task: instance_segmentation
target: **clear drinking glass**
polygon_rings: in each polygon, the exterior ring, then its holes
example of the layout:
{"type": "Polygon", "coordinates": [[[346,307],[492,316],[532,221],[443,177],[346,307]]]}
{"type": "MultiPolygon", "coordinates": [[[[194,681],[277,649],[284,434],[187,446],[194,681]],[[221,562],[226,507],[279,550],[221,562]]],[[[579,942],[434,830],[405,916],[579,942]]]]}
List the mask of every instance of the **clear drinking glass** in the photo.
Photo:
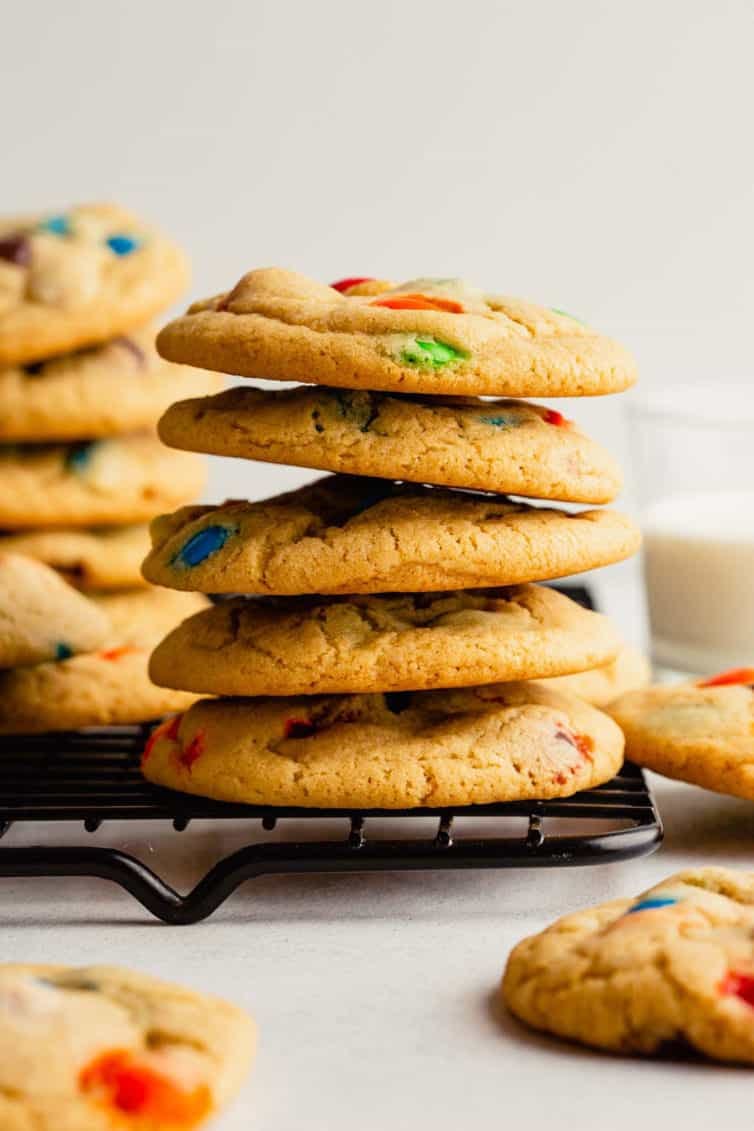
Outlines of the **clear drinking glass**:
{"type": "Polygon", "coordinates": [[[737,666],[754,667],[754,379],[744,382],[673,386],[636,396],[629,403],[633,468],[644,535],[644,566],[653,660],[660,669],[701,675],[737,666]]]}

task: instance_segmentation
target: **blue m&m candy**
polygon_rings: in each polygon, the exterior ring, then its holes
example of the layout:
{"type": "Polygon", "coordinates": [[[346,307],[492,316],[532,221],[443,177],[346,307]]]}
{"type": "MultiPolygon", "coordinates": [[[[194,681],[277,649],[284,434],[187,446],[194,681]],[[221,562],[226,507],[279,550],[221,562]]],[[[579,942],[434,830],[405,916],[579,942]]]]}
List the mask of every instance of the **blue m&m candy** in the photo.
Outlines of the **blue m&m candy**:
{"type": "Polygon", "coordinates": [[[649,897],[639,902],[630,908],[626,913],[628,915],[647,910],[654,910],[673,905],[679,902],[678,898],[657,896],[658,897],[649,897]]]}
{"type": "Polygon", "coordinates": [[[190,567],[196,566],[222,548],[230,536],[236,533],[236,528],[219,525],[211,525],[193,535],[178,552],[173,559],[173,564],[178,564],[190,567]]]}
{"type": "Polygon", "coordinates": [[[68,452],[66,458],[66,467],[71,470],[77,472],[83,472],[90,463],[94,449],[98,446],[96,442],[74,445],[68,452]]]}
{"type": "Polygon", "coordinates": [[[140,245],[140,241],[135,237],[124,234],[116,234],[109,236],[106,240],[107,246],[118,256],[126,256],[137,250],[140,245]]]}
{"type": "Polygon", "coordinates": [[[513,414],[496,414],[489,416],[484,416],[479,418],[481,422],[497,428],[516,427],[521,423],[521,419],[513,414]]]}
{"type": "Polygon", "coordinates": [[[40,230],[60,236],[65,236],[70,234],[70,223],[66,216],[61,214],[50,217],[43,221],[39,224],[40,230]]]}
{"type": "Polygon", "coordinates": [[[55,659],[58,661],[62,661],[70,658],[73,654],[72,648],[65,641],[60,641],[56,643],[55,652],[55,659]]]}

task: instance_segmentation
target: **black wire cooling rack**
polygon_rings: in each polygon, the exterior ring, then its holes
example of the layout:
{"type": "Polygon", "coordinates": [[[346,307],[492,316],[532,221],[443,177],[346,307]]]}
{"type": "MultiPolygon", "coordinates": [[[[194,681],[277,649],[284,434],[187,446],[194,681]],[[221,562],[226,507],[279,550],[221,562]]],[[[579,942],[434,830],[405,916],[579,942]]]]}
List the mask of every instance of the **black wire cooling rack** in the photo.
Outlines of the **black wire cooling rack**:
{"type": "Polygon", "coordinates": [[[261,807],[215,802],[153,786],[141,777],[138,759],[150,728],[138,726],[0,739],[0,837],[14,825],[44,822],[79,822],[91,833],[107,822],[138,820],[171,822],[176,831],[185,831],[193,819],[241,819],[249,822],[250,843],[216,863],[188,894],[181,895],[153,870],[134,856],[109,847],[63,844],[14,846],[0,843],[0,877],[81,876],[104,878],[120,885],[156,917],[173,924],[195,923],[207,917],[244,881],[268,874],[570,866],[604,863],[648,854],[662,841],[662,822],[640,769],[627,763],[612,782],[568,798],[430,810],[316,810],[261,807]],[[380,819],[433,817],[428,835],[406,839],[380,835],[380,819]],[[341,839],[297,840],[293,823],[324,818],[342,818],[343,832],[341,839]],[[293,839],[271,840],[266,834],[277,827],[284,835],[288,821],[294,830],[293,839]],[[508,833],[511,818],[523,818],[519,836],[508,833]],[[594,820],[600,823],[599,831],[584,833],[583,824],[594,820]],[[583,831],[563,831],[563,826],[579,822],[583,831]],[[499,832],[490,832],[489,818],[499,819],[499,832]],[[460,818],[473,818],[464,822],[464,836],[458,833],[460,818]]]}

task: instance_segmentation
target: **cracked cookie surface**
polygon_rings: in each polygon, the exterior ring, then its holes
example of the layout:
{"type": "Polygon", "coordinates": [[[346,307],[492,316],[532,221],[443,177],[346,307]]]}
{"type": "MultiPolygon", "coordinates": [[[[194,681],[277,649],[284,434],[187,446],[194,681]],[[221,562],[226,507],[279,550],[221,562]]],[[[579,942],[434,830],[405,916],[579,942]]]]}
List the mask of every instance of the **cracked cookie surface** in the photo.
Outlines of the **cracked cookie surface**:
{"type": "Polygon", "coordinates": [[[0,367],[34,362],[111,339],[140,326],[174,300],[189,280],[186,258],[176,246],[143,221],[114,204],[77,205],[62,213],[0,219],[0,367]]]}
{"type": "Polygon", "coordinates": [[[154,428],[160,416],[178,398],[217,392],[223,380],[217,374],[164,362],[154,349],[154,330],[142,328],[98,346],[33,364],[0,369],[0,441],[30,442],[93,439],[154,428]]]}
{"type": "Polygon", "coordinates": [[[154,520],[151,529],[153,547],[143,566],[147,580],[167,587],[213,593],[288,595],[420,591],[498,586],[560,577],[605,565],[631,555],[639,546],[639,531],[629,519],[604,509],[573,514],[551,508],[537,508],[499,497],[356,477],[330,476],[291,492],[258,502],[231,501],[220,506],[189,506],[154,520]]]}
{"type": "Polygon", "coordinates": [[[568,314],[516,299],[489,295],[457,279],[420,279],[374,294],[341,291],[287,270],[268,268],[248,272],[228,293],[193,304],[188,313],[165,326],[158,337],[158,349],[167,359],[243,376],[407,393],[509,396],[581,396],[618,392],[635,383],[635,362],[623,347],[593,331],[568,314]]]}
{"type": "Polygon", "coordinates": [[[150,547],[149,528],[145,524],[119,527],[67,528],[29,531],[11,534],[0,530],[0,552],[18,553],[44,563],[54,569],[71,585],[85,591],[104,591],[145,587],[146,582],[141,573],[141,565],[150,547]]]}
{"type": "Polygon", "coordinates": [[[205,483],[205,466],[201,457],[167,450],[154,435],[135,434],[86,443],[65,445],[0,445],[0,529],[6,530],[113,523],[133,524],[147,520],[168,507],[180,504],[195,496],[205,483]]]}
{"type": "Polygon", "coordinates": [[[613,778],[622,763],[623,740],[619,730],[605,715],[577,699],[521,682],[448,691],[320,697],[201,700],[183,716],[156,729],[144,752],[143,771],[148,780],[186,792],[235,802],[315,807],[409,808],[491,803],[497,801],[565,796],[613,778]]]}
{"type": "Polygon", "coordinates": [[[73,589],[47,566],[19,555],[0,552],[0,669],[20,667],[48,660],[63,659],[82,652],[90,652],[103,644],[110,629],[108,617],[97,605],[73,589]]]}
{"type": "Polygon", "coordinates": [[[665,776],[695,784],[714,791],[754,800],[754,669],[733,669],[693,684],[656,686],[624,695],[609,705],[609,712],[625,732],[630,759],[665,776]]]}
{"type": "Polygon", "coordinates": [[[105,642],[97,651],[72,657],[68,659],[0,672],[0,734],[41,733],[76,729],[80,727],[122,725],[154,720],[170,712],[185,710],[196,698],[194,694],[157,687],[148,677],[149,655],[155,644],[184,618],[206,607],[206,599],[198,594],[179,593],[149,588],[132,592],[91,596],[92,600],[107,617],[109,624],[105,642]]]}
{"type": "Polygon", "coordinates": [[[75,967],[20,963],[0,965],[0,1126],[6,1131],[163,1131],[190,1131],[201,1126],[237,1093],[249,1070],[255,1047],[255,1026],[248,1015],[226,1001],[129,970],[103,966],[75,967]]]}
{"type": "Polygon", "coordinates": [[[224,601],[182,623],[154,650],[150,666],[151,676],[159,685],[221,695],[295,695],[425,689],[545,677],[589,668],[608,662],[618,652],[619,642],[610,621],[549,588],[527,585],[514,588],[425,594],[396,594],[337,598],[255,598],[224,601]]]}
{"type": "Polygon", "coordinates": [[[674,875],[633,900],[619,900],[563,917],[542,933],[523,940],[510,954],[501,987],[502,998],[513,1014],[533,1028],[614,1052],[653,1055],[684,1044],[713,1059],[754,1063],[754,873],[702,867],[674,875]]]}
{"type": "Polygon", "coordinates": [[[361,475],[573,502],[604,503],[614,499],[623,484],[620,469],[607,451],[554,410],[512,399],[487,401],[471,397],[422,398],[363,391],[301,386],[282,390],[235,387],[219,395],[178,402],[169,408],[159,423],[160,436],[170,447],[361,475]]]}

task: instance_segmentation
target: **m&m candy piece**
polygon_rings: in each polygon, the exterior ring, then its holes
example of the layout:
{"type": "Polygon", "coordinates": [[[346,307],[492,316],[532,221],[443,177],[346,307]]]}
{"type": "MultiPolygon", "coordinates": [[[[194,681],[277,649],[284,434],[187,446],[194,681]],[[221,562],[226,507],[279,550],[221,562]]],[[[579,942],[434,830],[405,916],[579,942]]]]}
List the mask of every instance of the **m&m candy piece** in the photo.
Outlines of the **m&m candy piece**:
{"type": "Polygon", "coordinates": [[[556,410],[551,409],[547,409],[544,414],[544,419],[546,423],[558,427],[568,427],[571,422],[564,417],[561,413],[556,410]]]}
{"type": "Polygon", "coordinates": [[[137,250],[140,245],[140,241],[135,237],[123,234],[114,234],[106,239],[107,246],[118,256],[126,256],[137,250]]]}
{"type": "Polygon", "coordinates": [[[390,296],[374,300],[370,305],[395,310],[417,310],[436,311],[454,313],[462,313],[464,309],[462,304],[454,300],[436,296],[432,296],[416,293],[390,296]]]}
{"type": "Polygon", "coordinates": [[[189,567],[194,567],[222,548],[230,536],[237,532],[237,528],[220,525],[211,525],[193,535],[178,552],[173,559],[172,564],[180,564],[189,567]]]}
{"type": "Polygon", "coordinates": [[[50,217],[40,223],[39,228],[43,231],[60,236],[64,236],[69,235],[71,230],[69,221],[66,216],[61,214],[50,217]]]}
{"type": "Polygon", "coordinates": [[[468,355],[449,344],[433,338],[417,338],[413,343],[404,347],[401,353],[401,360],[405,363],[415,365],[427,365],[433,368],[439,368],[456,360],[465,359],[468,355]]]}
{"type": "Polygon", "coordinates": [[[722,981],[719,988],[722,995],[735,995],[749,1006],[754,1008],[754,974],[730,970],[722,981]]]}
{"type": "Polygon", "coordinates": [[[497,415],[479,417],[480,422],[487,424],[493,427],[501,428],[516,427],[522,423],[521,418],[512,414],[495,414],[497,415]]]}
{"type": "Polygon", "coordinates": [[[628,915],[647,910],[655,910],[674,905],[680,901],[676,898],[672,897],[654,896],[656,897],[648,897],[634,904],[626,913],[628,915]]]}
{"type": "Polygon", "coordinates": [[[373,277],[346,277],[330,284],[331,288],[341,293],[343,293],[360,284],[373,281],[373,277]]]}
{"type": "Polygon", "coordinates": [[[697,682],[696,686],[700,688],[754,683],[754,669],[750,668],[735,668],[720,673],[697,682]]]}
{"type": "Polygon", "coordinates": [[[189,1091],[141,1058],[127,1050],[116,1049],[102,1054],[82,1070],[79,1077],[79,1089],[94,1100],[107,1105],[120,1115],[136,1117],[146,1125],[188,1129],[197,1126],[211,1109],[211,1096],[207,1085],[200,1085],[189,1091]]]}
{"type": "Polygon", "coordinates": [[[145,745],[142,755],[142,765],[149,759],[158,740],[160,740],[164,738],[172,742],[177,741],[180,724],[184,715],[179,714],[157,726],[148,739],[145,745]]]}
{"type": "Polygon", "coordinates": [[[58,661],[68,660],[73,655],[73,651],[69,644],[63,641],[58,641],[55,647],[55,659],[58,661]]]}
{"type": "Polygon", "coordinates": [[[67,468],[73,471],[80,473],[86,469],[91,461],[94,450],[98,445],[97,442],[90,442],[76,445],[68,451],[65,462],[67,468]]]}

